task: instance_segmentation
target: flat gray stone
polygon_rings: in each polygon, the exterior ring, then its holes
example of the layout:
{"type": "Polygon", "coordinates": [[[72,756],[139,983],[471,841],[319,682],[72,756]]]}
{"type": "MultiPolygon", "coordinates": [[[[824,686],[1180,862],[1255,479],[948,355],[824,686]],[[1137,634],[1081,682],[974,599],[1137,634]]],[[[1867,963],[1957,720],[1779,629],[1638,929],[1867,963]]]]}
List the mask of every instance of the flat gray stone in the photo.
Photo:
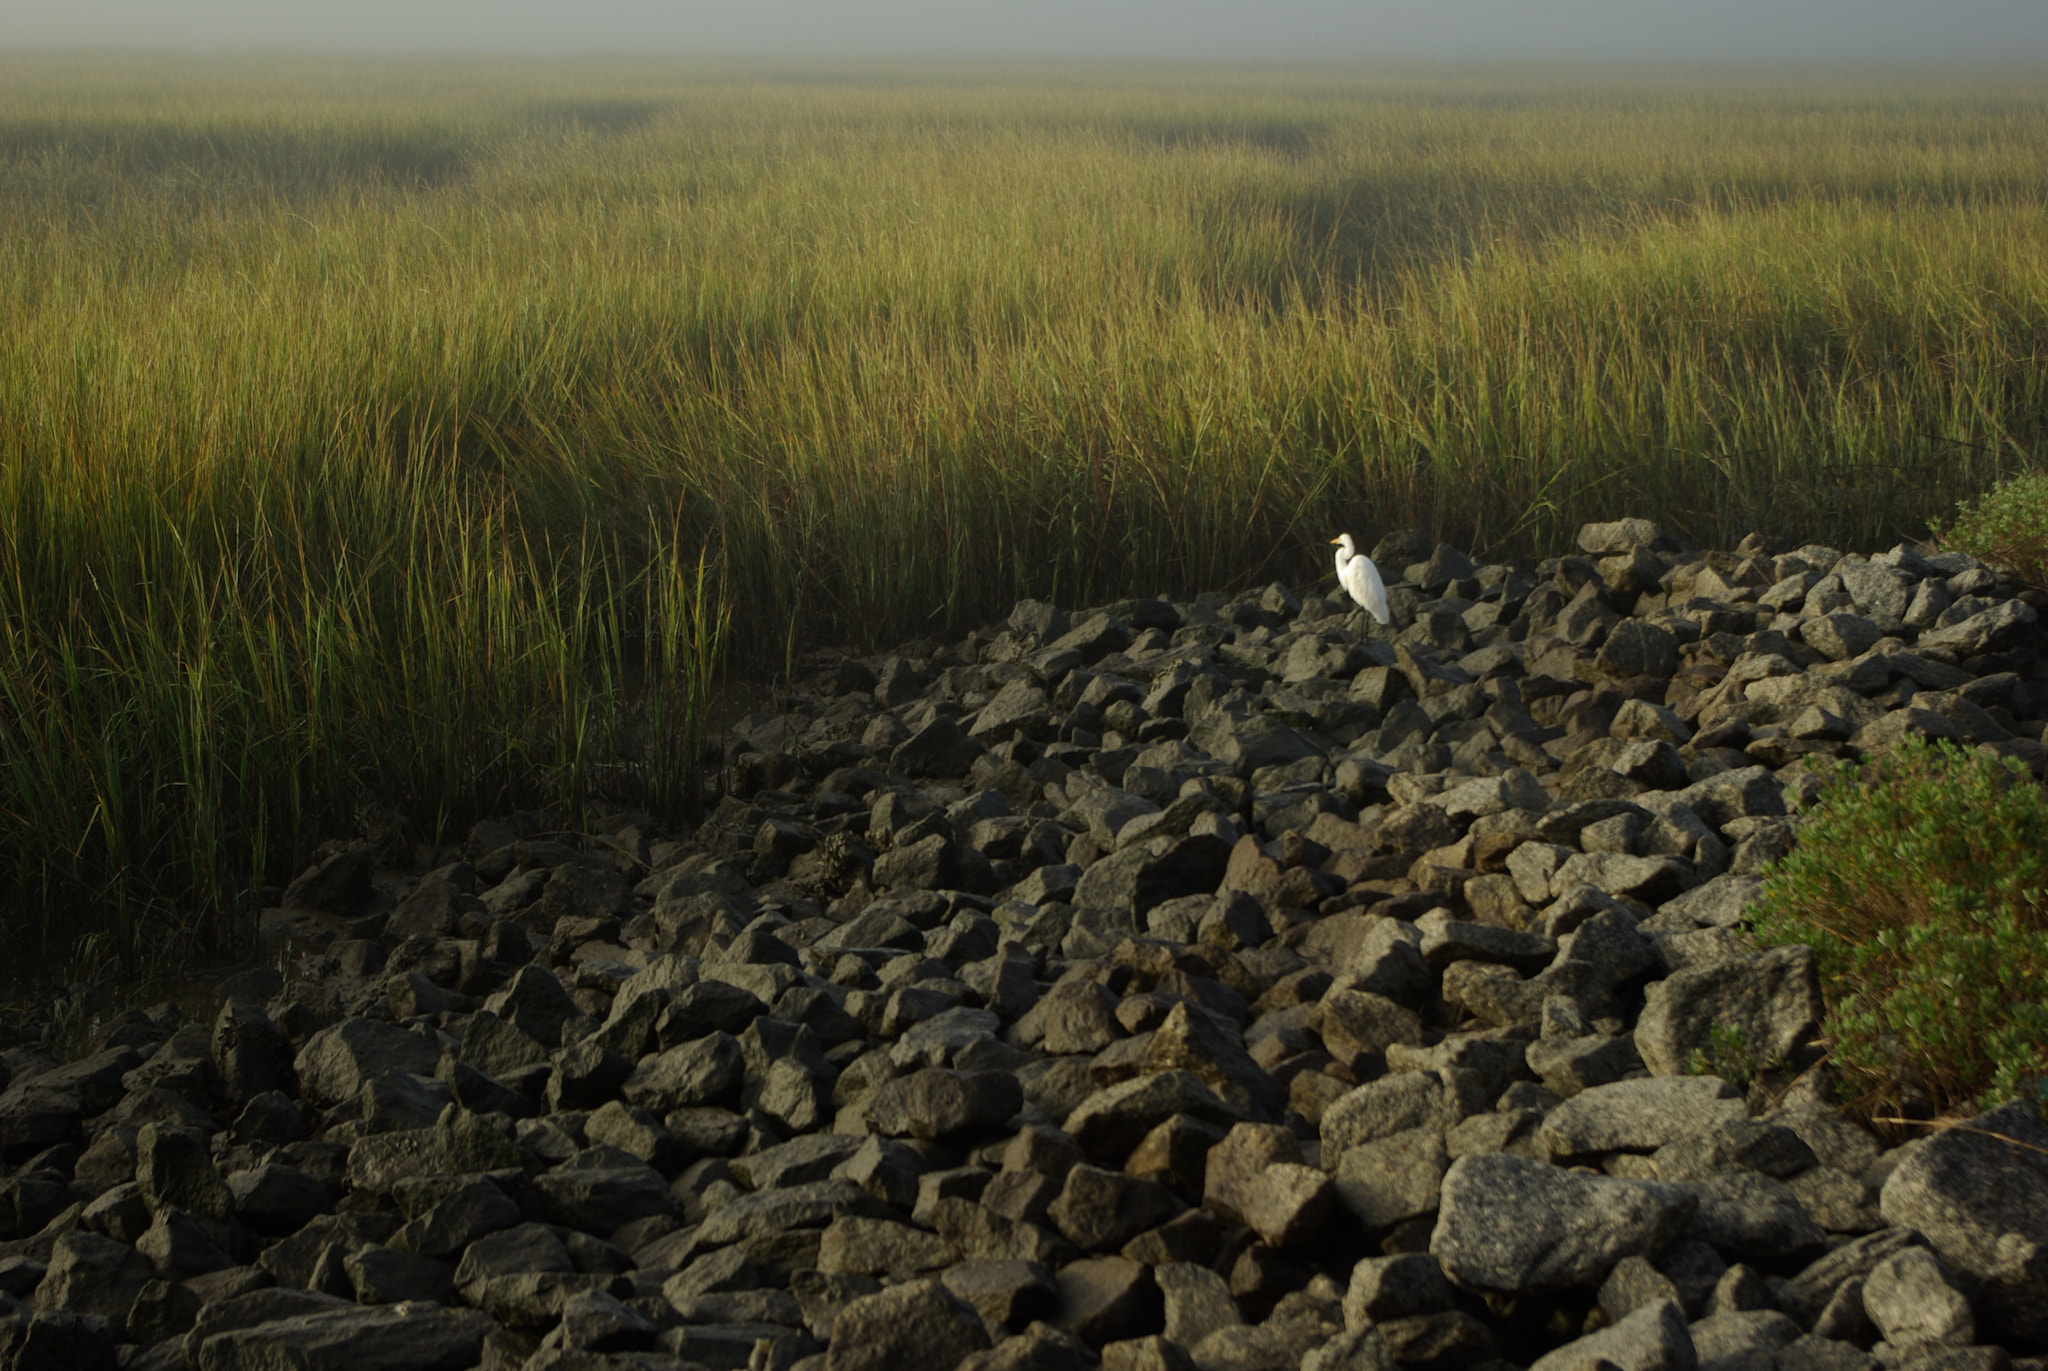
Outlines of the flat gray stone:
{"type": "Polygon", "coordinates": [[[197,1371],[394,1371],[461,1371],[478,1363],[483,1340],[497,1326],[489,1316],[476,1311],[410,1303],[383,1307],[335,1309],[300,1315],[215,1334],[200,1344],[197,1371]]]}
{"type": "Polygon", "coordinates": [[[1540,1124],[1539,1135],[1555,1155],[1572,1156],[1622,1150],[1650,1152],[1671,1142],[1747,1116],[1745,1104],[1733,1087],[1716,1076],[1665,1076],[1618,1081],[1585,1089],[1551,1111],[1540,1124]]]}
{"type": "Polygon", "coordinates": [[[1690,919],[1700,927],[1733,928],[1741,922],[1745,908],[1763,894],[1762,877],[1722,874],[1660,905],[1658,915],[1675,913],[1690,919]]]}

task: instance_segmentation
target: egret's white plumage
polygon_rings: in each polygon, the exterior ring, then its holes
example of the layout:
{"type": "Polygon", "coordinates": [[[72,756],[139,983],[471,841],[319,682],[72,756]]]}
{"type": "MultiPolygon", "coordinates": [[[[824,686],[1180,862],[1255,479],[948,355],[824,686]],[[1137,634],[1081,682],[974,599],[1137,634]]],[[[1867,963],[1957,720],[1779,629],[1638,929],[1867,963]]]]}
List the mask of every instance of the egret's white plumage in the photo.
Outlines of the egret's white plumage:
{"type": "Polygon", "coordinates": [[[1353,600],[1383,625],[1389,622],[1389,609],[1386,591],[1381,577],[1372,559],[1356,550],[1352,535],[1345,533],[1330,541],[1337,547],[1335,563],[1339,583],[1353,600]]]}

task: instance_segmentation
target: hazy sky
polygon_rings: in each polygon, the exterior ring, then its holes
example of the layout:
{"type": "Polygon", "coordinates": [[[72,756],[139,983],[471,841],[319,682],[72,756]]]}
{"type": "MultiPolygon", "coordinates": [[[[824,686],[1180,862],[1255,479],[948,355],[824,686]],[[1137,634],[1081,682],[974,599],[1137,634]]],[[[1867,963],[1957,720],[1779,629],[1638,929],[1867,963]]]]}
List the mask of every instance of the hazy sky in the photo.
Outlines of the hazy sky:
{"type": "Polygon", "coordinates": [[[1794,60],[2048,58],[2048,0],[1258,0],[592,0],[0,0],[0,47],[63,46],[582,53],[755,53],[767,55],[1080,55],[1165,58],[1562,57],[1780,58],[1794,60]]]}

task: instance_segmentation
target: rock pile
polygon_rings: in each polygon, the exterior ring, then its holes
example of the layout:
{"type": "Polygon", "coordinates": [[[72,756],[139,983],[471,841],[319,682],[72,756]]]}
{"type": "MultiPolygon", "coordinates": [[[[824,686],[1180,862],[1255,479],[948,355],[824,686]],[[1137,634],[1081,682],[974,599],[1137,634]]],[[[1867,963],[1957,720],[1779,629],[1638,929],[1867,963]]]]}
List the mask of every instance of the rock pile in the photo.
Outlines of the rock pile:
{"type": "Polygon", "coordinates": [[[870,661],[832,659],[800,696],[734,730],[735,794],[680,840],[632,814],[571,837],[515,815],[397,874],[360,846],[330,850],[263,918],[282,965],[231,977],[211,1024],[161,1009],[123,1014],[79,1061],[10,1052],[0,1111],[0,1369],[467,1368],[1318,1368],[2002,1368],[2048,1346],[2048,1126],[2022,1105],[1893,1149],[1829,1109],[1808,1067],[1821,1006],[1810,953],[1752,945],[1741,914],[1815,791],[1805,759],[1880,753],[1910,734],[1957,738],[2041,766],[2048,686],[2032,595],[1965,557],[1763,549],[1692,555],[1633,519],[1581,531],[1584,554],[1519,570],[1402,535],[1381,545],[1396,621],[1377,633],[1330,599],[1287,592],[1124,601],[1080,616],[1027,601],[999,629],[870,661]],[[1697,1070],[1732,1040],[1797,1084],[1773,1094],[1697,1070]]]}

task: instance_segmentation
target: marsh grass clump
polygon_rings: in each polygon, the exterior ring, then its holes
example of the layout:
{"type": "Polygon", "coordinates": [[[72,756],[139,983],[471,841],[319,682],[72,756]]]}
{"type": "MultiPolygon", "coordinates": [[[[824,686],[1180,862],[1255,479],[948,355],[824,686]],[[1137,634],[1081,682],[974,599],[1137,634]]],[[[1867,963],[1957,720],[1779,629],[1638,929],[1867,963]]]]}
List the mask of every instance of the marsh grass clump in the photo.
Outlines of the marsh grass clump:
{"type": "Polygon", "coordinates": [[[2029,585],[2048,588],[2048,473],[2030,472],[2000,483],[1976,499],[1960,505],[1955,520],[1932,531],[1947,546],[1985,561],[2012,566],[2029,585]]]}
{"type": "Polygon", "coordinates": [[[1750,917],[1767,943],[1806,943],[1816,954],[1828,1013],[1824,1031],[1834,1063],[1858,1106],[1878,1117],[1975,1112],[2012,1097],[2026,1080],[2048,1074],[2048,794],[2020,767],[1945,743],[1911,739],[1891,755],[1859,770],[1845,764],[1826,785],[1793,850],[1775,869],[1750,917]]]}
{"type": "Polygon", "coordinates": [[[678,679],[634,664],[704,636],[644,602],[710,548],[735,651],[765,674],[810,642],[883,644],[965,628],[1028,596],[1071,604],[1325,576],[1328,532],[1419,528],[1491,557],[1553,554],[1581,523],[1639,511],[1699,546],[1727,546],[1749,530],[1848,547],[1889,542],[2038,448],[2048,431],[2048,113],[2037,79],[1714,74],[997,64],[135,58],[0,54],[0,879],[13,933],[71,926],[82,910],[215,909],[361,800],[435,825],[509,792],[571,795],[616,764],[613,682],[678,679]]]}

